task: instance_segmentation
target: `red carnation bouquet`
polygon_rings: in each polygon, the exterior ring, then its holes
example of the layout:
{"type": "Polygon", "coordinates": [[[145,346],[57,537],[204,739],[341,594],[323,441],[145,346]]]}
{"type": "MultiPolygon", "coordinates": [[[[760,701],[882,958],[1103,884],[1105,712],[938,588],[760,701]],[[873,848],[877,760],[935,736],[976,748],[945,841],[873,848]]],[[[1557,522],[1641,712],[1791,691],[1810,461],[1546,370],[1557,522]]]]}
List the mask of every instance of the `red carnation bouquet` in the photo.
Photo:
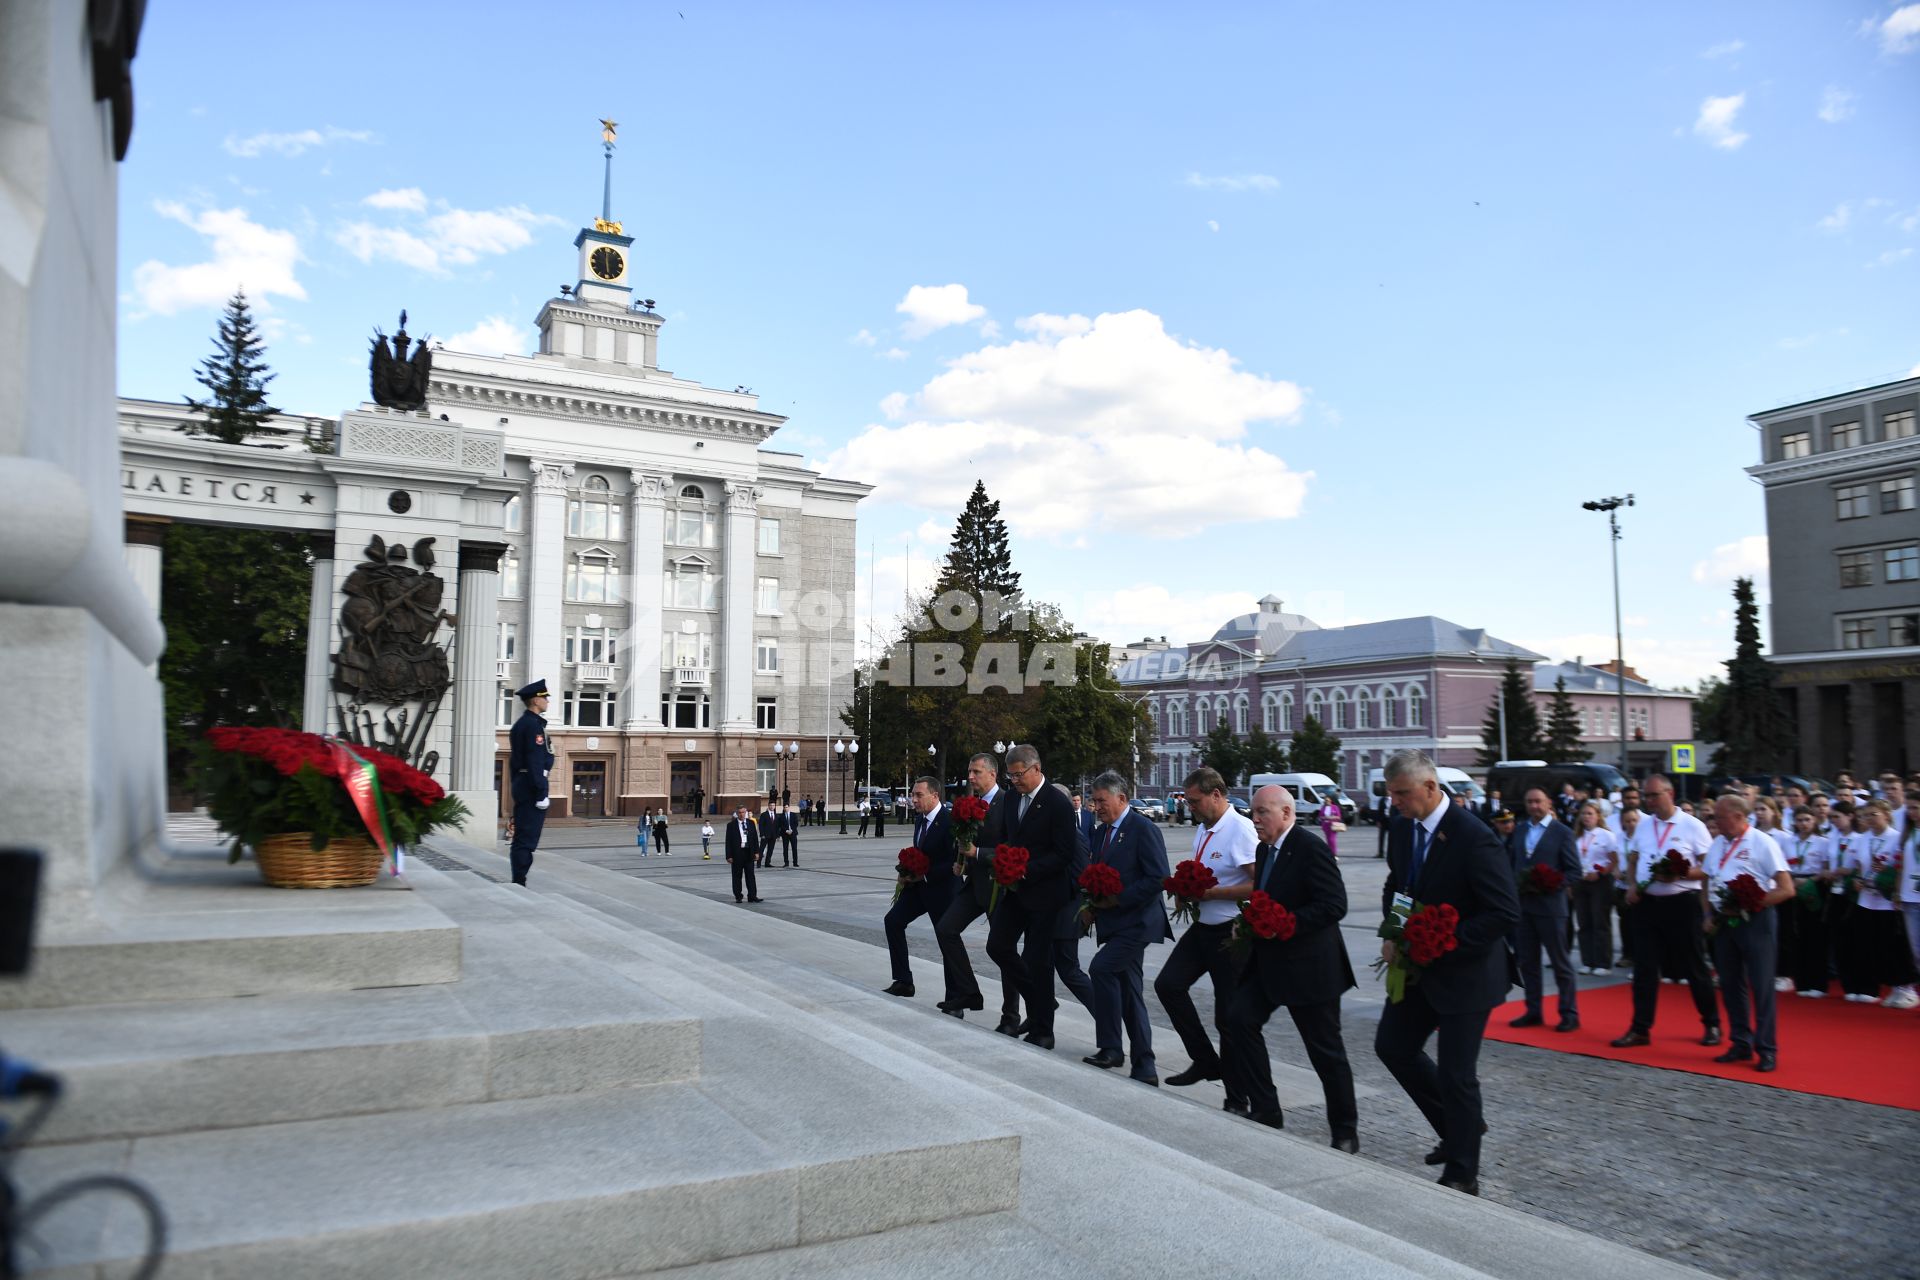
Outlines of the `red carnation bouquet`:
{"type": "Polygon", "coordinates": [[[1390,1003],[1398,1003],[1404,999],[1407,986],[1417,982],[1421,973],[1457,948],[1458,910],[1449,903],[1425,905],[1416,904],[1404,915],[1390,910],[1379,930],[1379,936],[1395,943],[1395,959],[1390,963],[1383,959],[1374,962],[1375,972],[1383,976],[1390,1003]]]}
{"type": "Polygon", "coordinates": [[[1649,867],[1649,880],[1641,882],[1642,890],[1655,881],[1668,882],[1686,877],[1692,865],[1686,855],[1678,850],[1672,850],[1667,852],[1649,867]]]}
{"type": "Polygon", "coordinates": [[[1752,919],[1766,907],[1767,887],[1750,874],[1744,873],[1721,885],[1716,895],[1715,923],[1735,928],[1752,919]]]}
{"type": "Polygon", "coordinates": [[[1175,899],[1174,916],[1192,923],[1198,923],[1201,900],[1206,892],[1218,885],[1217,875],[1200,859],[1188,859],[1177,864],[1172,875],[1163,879],[1163,891],[1175,899]]]}
{"type": "Polygon", "coordinates": [[[1124,883],[1117,869],[1105,863],[1093,862],[1078,877],[1077,883],[1083,894],[1079,908],[1082,935],[1091,928],[1093,911],[1114,907],[1124,888],[1124,883]]]}
{"type": "Polygon", "coordinates": [[[1240,914],[1236,919],[1227,945],[1236,952],[1244,954],[1256,939],[1267,941],[1288,941],[1295,935],[1298,920],[1290,910],[1263,891],[1256,890],[1242,905],[1240,914]]]}
{"type": "Polygon", "coordinates": [[[923,881],[930,871],[930,861],[926,854],[916,847],[906,847],[898,852],[896,870],[897,877],[894,893],[894,901],[898,900],[907,883],[923,881]]]}
{"type": "Polygon", "coordinates": [[[1558,870],[1543,864],[1536,863],[1530,866],[1520,882],[1519,893],[1530,896],[1550,896],[1564,892],[1565,876],[1558,870]]]}
{"type": "Polygon", "coordinates": [[[990,897],[989,912],[995,907],[1002,891],[1015,889],[1019,883],[1026,875],[1030,858],[1030,851],[1024,847],[1001,844],[997,846],[992,856],[992,870],[995,883],[990,897]]]}
{"type": "Polygon", "coordinates": [[[990,807],[987,801],[975,795],[965,794],[952,801],[950,811],[954,827],[957,854],[954,873],[964,875],[969,852],[975,847],[982,826],[988,815],[990,807]]]}

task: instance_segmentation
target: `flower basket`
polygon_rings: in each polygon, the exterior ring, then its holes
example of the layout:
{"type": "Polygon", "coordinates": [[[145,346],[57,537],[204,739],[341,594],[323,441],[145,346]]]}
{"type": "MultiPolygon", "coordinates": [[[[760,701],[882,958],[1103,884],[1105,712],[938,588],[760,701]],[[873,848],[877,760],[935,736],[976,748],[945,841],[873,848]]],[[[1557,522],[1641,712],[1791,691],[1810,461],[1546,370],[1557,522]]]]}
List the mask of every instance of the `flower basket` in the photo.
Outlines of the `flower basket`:
{"type": "Polygon", "coordinates": [[[316,889],[365,886],[374,883],[385,860],[378,847],[365,837],[343,836],[333,838],[319,852],[311,849],[311,833],[301,832],[266,837],[254,849],[262,878],[269,886],[298,889],[316,889]]]}

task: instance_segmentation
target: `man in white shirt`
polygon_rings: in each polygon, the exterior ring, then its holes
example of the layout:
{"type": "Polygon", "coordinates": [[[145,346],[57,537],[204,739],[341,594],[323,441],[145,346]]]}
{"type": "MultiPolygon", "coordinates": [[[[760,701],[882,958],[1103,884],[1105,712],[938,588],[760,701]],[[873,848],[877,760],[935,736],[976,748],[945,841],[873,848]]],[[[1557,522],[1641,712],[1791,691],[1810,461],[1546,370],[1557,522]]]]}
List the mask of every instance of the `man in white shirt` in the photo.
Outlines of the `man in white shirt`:
{"type": "Polygon", "coordinates": [[[1645,780],[1642,791],[1648,814],[1637,825],[1624,859],[1633,954],[1633,1021],[1626,1033],[1610,1043],[1618,1049],[1648,1045],[1657,1011],[1662,961],[1669,956],[1684,963],[1691,992],[1705,1031],[1700,1043],[1708,1047],[1721,1043],[1719,1011],[1705,961],[1700,889],[1707,876],[1699,863],[1712,841],[1700,820],[1677,809],[1671,782],[1656,773],[1645,780]],[[1656,875],[1654,868],[1667,854],[1678,852],[1686,861],[1686,871],[1681,876],[1656,875]]]}
{"type": "Polygon", "coordinates": [[[1795,891],[1787,860],[1771,837],[1749,825],[1749,805],[1744,797],[1728,794],[1714,802],[1719,835],[1707,852],[1703,861],[1717,914],[1721,892],[1742,876],[1749,876],[1767,891],[1764,906],[1743,920],[1714,917],[1714,951],[1732,1044],[1713,1061],[1723,1064],[1755,1060],[1757,1070],[1764,1073],[1776,1070],[1776,1007],[1774,981],[1777,950],[1777,907],[1792,900],[1795,891]]]}
{"type": "Polygon", "coordinates": [[[1881,788],[1892,811],[1891,819],[1892,829],[1904,839],[1910,829],[1905,785],[1897,773],[1889,771],[1880,775],[1881,788]]]}
{"type": "MultiPolygon", "coordinates": [[[[1226,945],[1239,912],[1239,901],[1251,895],[1251,871],[1258,843],[1254,825],[1229,803],[1226,784],[1219,772],[1203,766],[1185,778],[1185,798],[1197,822],[1191,856],[1214,872],[1217,884],[1199,904],[1199,920],[1185,930],[1154,981],[1154,991],[1190,1057],[1189,1068],[1165,1079],[1166,1084],[1180,1087],[1223,1078],[1221,1055],[1202,1022],[1189,993],[1202,974],[1211,977],[1216,1025],[1223,1022],[1237,984],[1241,961],[1226,945]]],[[[1248,1101],[1229,1087],[1224,1109],[1245,1114],[1248,1101]]]]}

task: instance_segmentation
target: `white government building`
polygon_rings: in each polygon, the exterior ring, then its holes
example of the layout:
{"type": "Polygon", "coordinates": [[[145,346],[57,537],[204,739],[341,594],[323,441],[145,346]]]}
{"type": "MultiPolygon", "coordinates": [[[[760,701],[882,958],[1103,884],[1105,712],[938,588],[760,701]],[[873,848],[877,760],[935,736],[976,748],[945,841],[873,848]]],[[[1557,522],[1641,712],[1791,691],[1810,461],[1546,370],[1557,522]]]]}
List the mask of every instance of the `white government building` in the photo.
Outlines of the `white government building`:
{"type": "Polygon", "coordinates": [[[486,356],[435,348],[424,411],[365,406],[332,419],[280,414],[274,434],[234,446],[183,434],[184,405],[123,398],[118,405],[129,553],[138,581],[157,599],[165,523],[175,521],[309,530],[316,536],[304,727],[339,732],[344,716],[381,725],[394,708],[358,703],[333,687],[347,580],[375,537],[394,547],[430,539],[434,564],[450,568],[432,642],[446,651],[454,683],[436,706],[407,706],[416,759],[484,816],[498,812],[509,726],[520,710],[513,689],[544,677],[552,694],[555,817],[613,817],[668,803],[684,815],[695,791],[722,807],[781,785],[799,797],[839,795],[838,713],[852,698],[855,507],[872,486],[827,477],[767,444],[785,420],[760,409],[755,395],[678,378],[658,364],[662,317],[632,295],[632,238],[603,216],[577,235],[578,283],[540,308],[535,356],[486,356]]]}

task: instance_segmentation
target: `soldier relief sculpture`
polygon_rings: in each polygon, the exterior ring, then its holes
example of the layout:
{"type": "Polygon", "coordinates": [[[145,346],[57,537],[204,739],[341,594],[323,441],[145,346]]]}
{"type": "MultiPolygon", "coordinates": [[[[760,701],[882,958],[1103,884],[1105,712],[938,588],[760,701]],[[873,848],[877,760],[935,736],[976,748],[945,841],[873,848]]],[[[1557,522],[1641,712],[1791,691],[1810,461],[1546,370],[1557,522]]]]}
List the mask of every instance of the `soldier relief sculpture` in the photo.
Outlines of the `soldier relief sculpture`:
{"type": "Polygon", "coordinates": [[[411,555],[403,542],[388,543],[375,535],[365,550],[366,560],[354,568],[342,587],[346,600],[340,615],[341,638],[332,682],[341,732],[349,741],[395,754],[432,776],[439,762],[437,751],[418,756],[452,681],[446,646],[433,640],[442,622],[451,625],[457,620],[441,608],[446,582],[430,572],[435,563],[432,537],[414,542],[411,555]],[[376,725],[372,705],[381,704],[381,721],[376,725]]]}

